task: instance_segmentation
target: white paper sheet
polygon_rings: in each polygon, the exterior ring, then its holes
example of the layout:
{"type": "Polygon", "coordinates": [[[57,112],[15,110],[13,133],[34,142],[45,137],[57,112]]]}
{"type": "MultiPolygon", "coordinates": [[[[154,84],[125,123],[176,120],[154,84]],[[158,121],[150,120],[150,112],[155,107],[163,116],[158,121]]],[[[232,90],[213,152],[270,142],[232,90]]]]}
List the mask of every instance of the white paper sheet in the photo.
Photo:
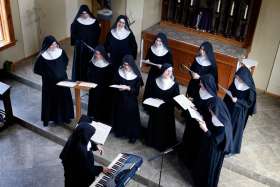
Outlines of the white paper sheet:
{"type": "Polygon", "coordinates": [[[105,142],[110,132],[111,128],[111,127],[105,124],[98,122],[92,121],[91,125],[94,127],[95,127],[96,131],[94,135],[91,138],[91,140],[95,142],[96,144],[100,144],[104,145],[105,142]]]}
{"type": "Polygon", "coordinates": [[[124,89],[124,86],[122,85],[111,85],[108,87],[120,89],[124,89]]]}
{"type": "Polygon", "coordinates": [[[195,106],[190,99],[188,99],[185,95],[181,94],[182,95],[179,95],[173,98],[185,111],[186,109],[187,111],[188,107],[193,107],[195,106]]]}
{"type": "Polygon", "coordinates": [[[193,119],[197,119],[199,121],[204,121],[203,118],[199,112],[189,107],[188,109],[190,114],[193,119]]]}
{"type": "Polygon", "coordinates": [[[66,87],[72,88],[76,86],[78,84],[76,82],[66,81],[61,81],[59,82],[55,85],[66,87]]]}
{"type": "Polygon", "coordinates": [[[143,104],[149,105],[157,108],[162,104],[165,103],[163,100],[156,98],[148,98],[144,100],[143,104]]]}
{"type": "Polygon", "coordinates": [[[84,87],[90,88],[94,88],[98,85],[96,83],[88,82],[81,82],[77,85],[84,87]]]}

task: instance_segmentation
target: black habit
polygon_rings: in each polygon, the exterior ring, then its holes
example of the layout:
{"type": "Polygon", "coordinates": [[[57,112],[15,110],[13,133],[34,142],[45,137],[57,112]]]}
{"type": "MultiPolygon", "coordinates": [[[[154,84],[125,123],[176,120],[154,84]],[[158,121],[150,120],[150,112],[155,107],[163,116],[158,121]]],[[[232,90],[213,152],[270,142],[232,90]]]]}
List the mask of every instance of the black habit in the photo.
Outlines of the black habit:
{"type": "MultiPolygon", "coordinates": [[[[159,56],[153,52],[151,48],[152,46],[149,49],[146,58],[146,60],[148,60],[153,63],[157,64],[162,65],[165,63],[169,63],[169,64],[173,65],[172,60],[172,55],[168,46],[168,41],[166,35],[163,33],[158,33],[155,39],[154,44],[155,44],[157,38],[160,38],[162,42],[162,44],[168,51],[167,53],[162,56],[159,56]]],[[[148,77],[146,81],[144,95],[143,94],[143,99],[144,101],[147,97],[147,95],[150,95],[149,91],[150,91],[152,83],[155,79],[161,75],[161,73],[160,68],[159,68],[155,66],[151,65],[148,75],[148,77]]]]}
{"type": "Polygon", "coordinates": [[[74,20],[71,25],[71,46],[75,46],[74,51],[73,61],[72,74],[72,80],[75,81],[79,80],[82,81],[86,81],[87,79],[87,73],[88,63],[90,60],[92,56],[92,52],[90,48],[94,48],[97,46],[100,34],[100,30],[99,23],[96,19],[89,10],[87,6],[82,4],[74,20]],[[84,11],[88,13],[92,19],[95,19],[94,23],[88,25],[84,24],[81,23],[77,20],[84,11]]]}
{"type": "MultiPolygon", "coordinates": [[[[197,62],[197,58],[194,59],[194,61],[191,66],[190,69],[196,73],[200,76],[207,75],[205,74],[210,74],[214,76],[216,84],[218,83],[218,76],[216,62],[213,50],[212,44],[209,42],[205,42],[201,44],[200,49],[203,48],[206,54],[207,58],[210,62],[211,64],[207,66],[204,66],[200,64],[197,62]]],[[[187,93],[185,94],[189,97],[193,98],[196,96],[197,96],[200,86],[199,85],[200,79],[194,79],[192,78],[189,83],[187,89],[187,93]]],[[[190,72],[191,76],[193,75],[190,72]]],[[[199,56],[200,55],[196,56],[199,57],[199,56]]]]}
{"type": "Polygon", "coordinates": [[[122,60],[125,55],[132,55],[135,61],[137,54],[137,45],[134,34],[133,33],[129,27],[128,19],[126,16],[120,15],[117,19],[115,23],[112,27],[110,32],[107,35],[105,44],[105,48],[108,53],[110,53],[110,57],[112,61],[114,71],[116,72],[122,63],[122,60]],[[116,29],[117,28],[117,24],[120,19],[126,20],[125,21],[125,29],[129,32],[130,32],[128,36],[125,38],[118,39],[112,34],[116,29]]]}
{"type": "Polygon", "coordinates": [[[201,131],[203,132],[200,142],[198,155],[194,163],[194,167],[192,171],[192,175],[194,180],[195,186],[202,187],[214,187],[218,186],[219,177],[223,162],[225,154],[230,153],[232,145],[232,131],[230,115],[224,102],[217,96],[209,102],[209,109],[212,110],[217,119],[219,120],[220,124],[213,123],[212,115],[208,116],[202,116],[207,126],[208,132],[201,131]]]}
{"type": "Polygon", "coordinates": [[[95,128],[88,123],[90,122],[84,121],[80,121],[77,127],[67,141],[59,157],[62,161],[64,169],[65,183],[65,187],[86,187],[90,186],[95,179],[95,177],[99,175],[103,170],[103,166],[95,166],[94,161],[94,156],[92,151],[98,150],[96,144],[90,140],[95,132],[95,128]],[[89,141],[91,145],[90,149],[87,148],[89,141]]]}
{"type": "Polygon", "coordinates": [[[141,125],[139,108],[138,103],[138,96],[140,87],[144,84],[140,73],[131,55],[126,55],[123,59],[123,63],[128,63],[135,75],[138,75],[133,79],[129,80],[125,78],[120,75],[121,71],[123,71],[123,67],[121,65],[117,73],[115,75],[114,84],[121,85],[126,85],[130,87],[130,90],[114,90],[113,111],[113,121],[112,119],[114,133],[118,137],[125,137],[129,138],[130,142],[134,143],[136,139],[139,138],[141,125]]]}
{"type": "Polygon", "coordinates": [[[68,64],[68,58],[64,50],[62,50],[62,54],[58,58],[54,59],[45,59],[42,54],[47,51],[47,50],[52,43],[55,42],[58,44],[53,36],[49,36],[44,39],[41,52],[35,63],[34,69],[34,73],[39,74],[42,78],[42,94],[41,115],[41,119],[46,126],[48,121],[53,121],[59,124],[60,123],[64,122],[68,123],[74,116],[73,103],[71,93],[69,88],[58,86],[56,84],[61,81],[68,80],[66,69],[68,64]]]}
{"type": "Polygon", "coordinates": [[[231,153],[232,154],[236,154],[240,153],[241,145],[244,131],[249,115],[252,115],[256,113],[256,91],[254,82],[251,74],[248,68],[244,66],[243,65],[236,73],[236,74],[249,88],[245,90],[238,90],[235,85],[234,82],[230,85],[229,89],[234,97],[237,97],[237,101],[235,104],[232,100],[228,95],[225,96],[224,101],[226,104],[228,108],[231,115],[232,124],[233,132],[233,149],[231,153]]]}
{"type": "MultiPolygon", "coordinates": [[[[160,151],[162,151],[170,147],[175,145],[177,143],[174,111],[175,103],[173,97],[179,95],[179,85],[175,82],[170,88],[166,90],[162,90],[157,84],[155,78],[151,86],[151,91],[147,97],[148,98],[157,98],[162,100],[165,102],[157,108],[156,107],[146,106],[149,114],[148,128],[146,134],[145,143],[150,146],[160,151]]],[[[161,74],[168,68],[172,66],[169,64],[163,64],[161,70],[161,74]]]]}
{"type": "MultiPolygon", "coordinates": [[[[198,157],[200,146],[201,137],[203,136],[203,132],[200,128],[198,123],[196,119],[191,118],[189,111],[185,111],[183,112],[183,116],[185,119],[186,123],[182,144],[182,148],[180,151],[180,155],[182,158],[184,162],[189,169],[192,169],[194,164],[195,159],[198,157]]],[[[205,116],[209,117],[210,113],[208,109],[210,101],[214,99],[217,94],[217,88],[215,82],[215,80],[213,76],[209,74],[207,74],[201,77],[201,79],[202,84],[203,84],[207,90],[209,94],[208,98],[202,98],[198,92],[198,94],[194,96],[193,101],[194,104],[197,109],[197,110],[203,117],[205,116]],[[211,94],[212,97],[210,97],[211,94]]],[[[200,84],[199,86],[198,84],[199,88],[200,90],[200,84]]]]}
{"type": "Polygon", "coordinates": [[[102,54],[103,58],[108,64],[108,65],[103,67],[99,67],[94,63],[95,61],[94,56],[93,59],[89,62],[88,71],[88,81],[91,82],[98,84],[96,88],[90,89],[89,93],[88,106],[88,116],[93,116],[95,121],[99,121],[107,124],[111,124],[112,108],[112,91],[109,87],[109,85],[111,85],[113,81],[113,71],[112,66],[109,62],[107,55],[103,46],[98,46],[94,49],[102,54]]]}

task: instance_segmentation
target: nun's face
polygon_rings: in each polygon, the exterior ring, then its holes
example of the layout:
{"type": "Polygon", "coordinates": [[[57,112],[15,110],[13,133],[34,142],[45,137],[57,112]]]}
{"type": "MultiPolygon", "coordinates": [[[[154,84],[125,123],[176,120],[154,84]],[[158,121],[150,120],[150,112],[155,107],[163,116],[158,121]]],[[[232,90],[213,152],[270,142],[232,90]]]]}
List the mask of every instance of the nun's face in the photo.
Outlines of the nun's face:
{"type": "Polygon", "coordinates": [[[124,28],[125,24],[125,20],[124,19],[120,19],[117,23],[117,28],[120,29],[124,28]]]}
{"type": "Polygon", "coordinates": [[[168,68],[164,71],[163,76],[165,78],[171,78],[171,77],[173,73],[173,69],[174,68],[170,67],[168,68]]]}
{"type": "Polygon", "coordinates": [[[84,11],[80,14],[80,18],[81,17],[85,19],[89,18],[90,17],[88,13],[85,11],[84,11]]]}
{"type": "Polygon", "coordinates": [[[206,54],[206,53],[203,47],[200,47],[200,48],[199,52],[201,56],[205,56],[206,54]]]}
{"type": "Polygon", "coordinates": [[[102,54],[100,53],[102,52],[96,51],[95,54],[95,59],[98,60],[102,60],[103,58],[102,54]]]}
{"type": "Polygon", "coordinates": [[[123,65],[124,70],[127,71],[131,71],[131,67],[126,61],[123,65]]]}
{"type": "Polygon", "coordinates": [[[155,42],[155,44],[157,47],[162,46],[162,40],[159,38],[157,38],[155,42]]]}
{"type": "Polygon", "coordinates": [[[53,42],[49,47],[48,49],[50,50],[54,50],[54,49],[58,48],[58,44],[55,42],[53,42]]]}

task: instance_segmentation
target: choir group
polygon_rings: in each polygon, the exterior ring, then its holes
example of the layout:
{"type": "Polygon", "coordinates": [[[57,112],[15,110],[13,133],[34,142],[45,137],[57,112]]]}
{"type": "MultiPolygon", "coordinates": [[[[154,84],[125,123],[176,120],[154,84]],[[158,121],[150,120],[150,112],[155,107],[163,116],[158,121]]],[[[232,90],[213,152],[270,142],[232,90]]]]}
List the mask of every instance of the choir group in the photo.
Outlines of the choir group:
{"type": "MultiPolygon", "coordinates": [[[[141,124],[138,100],[140,88],[145,85],[135,61],[137,53],[137,44],[133,33],[129,26],[128,18],[122,15],[118,17],[107,36],[104,46],[99,44],[100,27],[98,22],[86,5],[82,5],[79,10],[71,26],[71,43],[74,47],[74,52],[72,74],[72,81],[84,81],[97,83],[97,87],[89,91],[88,109],[87,114],[95,120],[111,125],[116,137],[128,138],[130,143],[134,143],[138,138],[143,138],[145,144],[158,150],[163,151],[177,143],[174,110],[178,105],[173,98],[180,94],[179,86],[173,74],[172,52],[168,46],[168,39],[164,33],[158,33],[148,51],[145,59],[155,64],[151,66],[145,86],[143,100],[150,98],[156,98],[164,101],[158,108],[147,105],[142,105],[149,116],[148,127],[144,129],[141,124]],[[119,85],[113,88],[109,85],[119,85]]],[[[218,85],[218,78],[217,67],[213,48],[210,42],[203,42],[189,70],[191,76],[186,95],[194,104],[196,109],[202,116],[203,120],[193,119],[187,110],[182,112],[185,122],[185,129],[181,145],[178,150],[179,155],[191,172],[195,186],[217,186],[220,173],[225,155],[240,153],[241,141],[248,117],[256,112],[256,90],[250,70],[245,66],[240,67],[235,74],[234,80],[228,89],[228,93],[223,100],[217,95],[218,85]]],[[[52,121],[58,124],[67,123],[74,117],[72,96],[69,88],[56,86],[59,81],[68,80],[66,71],[68,63],[68,56],[53,36],[47,36],[43,42],[41,50],[34,67],[34,72],[42,77],[42,109],[41,116],[44,126],[48,126],[48,122],[52,121]]],[[[86,131],[89,127],[81,126],[76,133],[87,133],[80,136],[82,144],[86,147],[93,130],[86,131]]],[[[89,185],[94,179],[85,178],[85,186],[89,185]]],[[[66,150],[61,155],[62,159],[68,159],[66,150]]],[[[103,169],[99,169],[92,174],[100,173],[103,169]]],[[[81,174],[76,173],[76,177],[81,174]]]]}

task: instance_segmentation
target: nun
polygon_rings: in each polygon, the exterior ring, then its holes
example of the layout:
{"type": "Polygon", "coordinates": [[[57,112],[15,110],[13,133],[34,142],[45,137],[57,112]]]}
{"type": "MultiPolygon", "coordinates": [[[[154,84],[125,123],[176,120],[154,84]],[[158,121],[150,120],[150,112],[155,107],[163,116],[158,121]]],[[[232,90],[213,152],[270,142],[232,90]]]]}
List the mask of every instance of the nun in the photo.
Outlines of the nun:
{"type": "Polygon", "coordinates": [[[133,56],[134,60],[136,60],[137,52],[137,44],[135,38],[135,37],[129,26],[129,24],[127,16],[121,15],[120,15],[112,27],[110,31],[107,35],[105,43],[105,48],[108,54],[109,53],[110,53],[110,57],[112,61],[113,67],[115,72],[117,72],[122,62],[123,57],[128,54],[133,56]]]}
{"type": "Polygon", "coordinates": [[[141,125],[139,108],[138,103],[138,98],[140,86],[143,86],[143,81],[140,72],[137,67],[135,63],[132,55],[125,55],[122,64],[119,68],[117,73],[115,74],[114,83],[115,84],[122,86],[122,88],[120,88],[115,92],[113,104],[113,121],[112,119],[113,126],[113,130],[117,138],[118,137],[129,138],[129,143],[135,143],[137,139],[138,139],[140,135],[141,125]]]}
{"type": "Polygon", "coordinates": [[[153,43],[149,49],[146,58],[146,60],[148,60],[153,63],[160,65],[158,66],[151,66],[150,71],[149,69],[148,77],[146,82],[145,89],[143,97],[144,101],[145,100],[149,94],[150,88],[151,90],[151,85],[154,80],[161,75],[160,70],[161,69],[160,66],[165,63],[169,63],[169,64],[173,65],[172,60],[172,55],[169,47],[168,46],[168,41],[166,35],[163,33],[161,32],[157,34],[153,43]]]}
{"type": "Polygon", "coordinates": [[[230,115],[228,110],[226,106],[222,100],[217,96],[215,96],[208,105],[208,109],[211,115],[207,116],[203,116],[204,121],[199,121],[199,127],[203,134],[202,134],[200,142],[198,156],[194,163],[194,167],[192,171],[192,174],[194,181],[195,186],[200,187],[217,187],[222,166],[225,155],[231,152],[232,146],[232,128],[230,115]]]}
{"type": "Polygon", "coordinates": [[[148,124],[148,128],[147,130],[145,143],[150,146],[160,151],[163,151],[168,148],[176,144],[177,142],[176,136],[175,119],[174,112],[175,102],[173,98],[179,94],[179,87],[173,75],[173,69],[171,64],[164,63],[161,68],[160,72],[160,76],[156,78],[153,82],[151,87],[151,91],[147,97],[148,98],[155,98],[160,99],[164,101],[158,108],[152,107],[148,107],[149,119],[148,124]]]}
{"type": "Polygon", "coordinates": [[[250,71],[246,66],[242,66],[236,73],[233,83],[230,85],[229,90],[233,96],[225,95],[224,100],[228,108],[231,115],[232,124],[233,132],[233,149],[231,154],[236,154],[240,153],[243,134],[249,116],[251,116],[256,113],[256,90],[253,78],[250,71]]]}
{"type": "Polygon", "coordinates": [[[55,85],[59,82],[63,81],[68,79],[67,72],[68,58],[64,50],[60,48],[59,44],[53,36],[47,36],[43,41],[43,42],[40,54],[35,63],[34,68],[34,72],[42,77],[42,95],[41,114],[41,118],[44,126],[48,126],[48,121],[53,121],[57,124],[66,123],[70,123],[70,120],[74,118],[74,114],[73,103],[70,88],[63,87],[55,85]]]}
{"type": "MultiPolygon", "coordinates": [[[[193,165],[196,158],[198,157],[200,146],[201,137],[203,136],[203,133],[199,127],[197,119],[193,119],[188,111],[185,112],[183,112],[183,116],[185,119],[186,125],[185,123],[185,128],[183,136],[182,144],[180,152],[179,152],[182,159],[186,166],[191,170],[193,169],[193,165]]],[[[217,95],[217,88],[216,84],[215,79],[211,74],[207,74],[203,76],[202,76],[199,84],[199,88],[198,95],[193,97],[193,102],[195,106],[195,108],[204,118],[204,116],[209,117],[210,113],[208,109],[209,105],[209,104],[217,95]]]]}
{"type": "Polygon", "coordinates": [[[95,179],[101,172],[106,173],[112,172],[107,168],[100,166],[95,166],[94,156],[92,151],[99,151],[101,155],[102,151],[99,148],[94,142],[89,139],[93,136],[95,132],[95,128],[88,123],[90,122],[84,121],[80,121],[78,125],[69,138],[66,143],[59,157],[62,161],[64,169],[65,183],[65,187],[74,187],[78,186],[85,187],[89,187],[95,179]]]}
{"type": "Polygon", "coordinates": [[[113,73],[112,66],[104,48],[102,45],[98,45],[95,49],[94,55],[89,63],[88,68],[88,82],[92,82],[97,84],[97,87],[89,90],[88,107],[88,116],[93,117],[97,121],[108,124],[111,124],[112,106],[112,90],[108,86],[112,84],[113,78],[113,73]]]}
{"type": "Polygon", "coordinates": [[[92,14],[89,9],[87,5],[81,5],[79,10],[74,20],[71,25],[71,45],[74,46],[73,66],[72,69],[72,80],[75,81],[79,80],[80,81],[86,81],[87,79],[87,73],[88,63],[90,60],[92,56],[92,49],[96,47],[97,46],[100,34],[100,27],[98,22],[94,16],[92,14]]]}
{"type": "Polygon", "coordinates": [[[210,74],[214,76],[216,84],[218,84],[218,76],[216,63],[215,56],[212,45],[210,42],[203,42],[200,47],[199,50],[198,54],[195,58],[190,68],[193,72],[190,72],[191,76],[191,79],[188,85],[186,95],[191,98],[194,98],[198,93],[200,86],[199,87],[200,80],[200,76],[202,76],[206,74],[210,74]]]}

